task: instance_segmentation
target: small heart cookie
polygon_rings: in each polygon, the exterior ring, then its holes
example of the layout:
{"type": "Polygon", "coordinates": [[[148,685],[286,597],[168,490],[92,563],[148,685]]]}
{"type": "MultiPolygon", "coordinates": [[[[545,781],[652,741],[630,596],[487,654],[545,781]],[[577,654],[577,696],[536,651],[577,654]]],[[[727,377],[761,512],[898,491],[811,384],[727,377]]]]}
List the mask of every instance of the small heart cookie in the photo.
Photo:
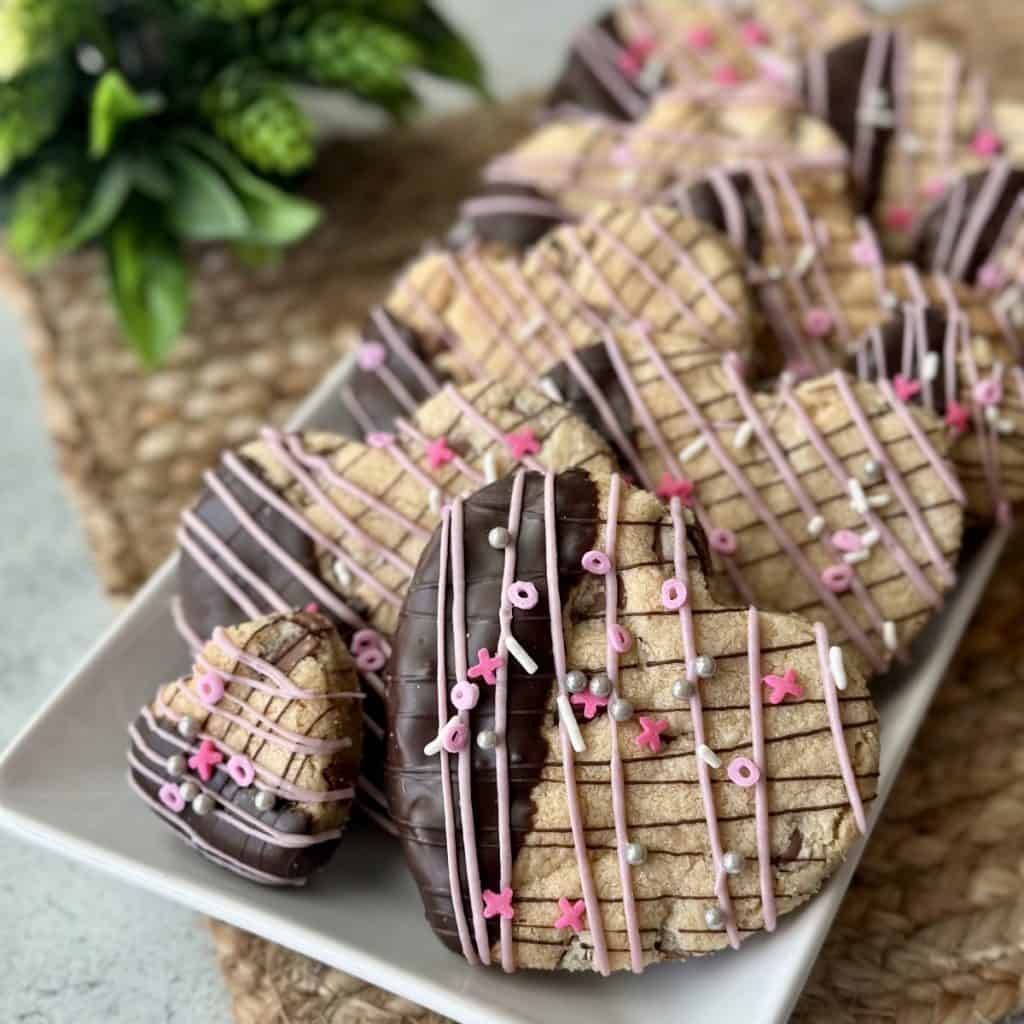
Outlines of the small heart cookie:
{"type": "Polygon", "coordinates": [[[428,922],[441,941],[471,962],[526,968],[612,971],[713,952],[767,929],[818,891],[865,827],[865,808],[877,793],[878,721],[862,677],[820,623],[716,604],[708,594],[700,564],[704,543],[678,498],[667,511],[658,499],[612,478],[575,470],[556,475],[519,471],[448,507],[416,570],[397,631],[389,692],[389,789],[407,859],[420,888],[428,922]]]}
{"type": "Polygon", "coordinates": [[[331,857],[348,818],[361,751],[360,694],[354,663],[330,622],[323,615],[287,611],[218,630],[197,655],[192,675],[161,688],[152,704],[145,706],[130,729],[130,782],[141,799],[185,840],[210,860],[252,881],[272,885],[301,885],[331,857]]]}

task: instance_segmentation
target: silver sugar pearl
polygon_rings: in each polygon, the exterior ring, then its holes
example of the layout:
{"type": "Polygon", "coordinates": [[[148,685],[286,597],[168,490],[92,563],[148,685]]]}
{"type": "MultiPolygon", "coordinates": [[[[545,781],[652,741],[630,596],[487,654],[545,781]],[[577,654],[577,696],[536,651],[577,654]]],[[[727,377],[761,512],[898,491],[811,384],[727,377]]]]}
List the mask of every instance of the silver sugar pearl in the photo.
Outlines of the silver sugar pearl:
{"type": "Polygon", "coordinates": [[[491,547],[497,549],[503,549],[508,546],[510,538],[509,532],[506,528],[498,526],[491,529],[488,534],[488,542],[491,547]]]}
{"type": "Polygon", "coordinates": [[[730,875],[735,875],[740,873],[744,868],[746,862],[743,854],[737,851],[729,850],[723,853],[722,860],[722,865],[725,872],[730,875]]]}
{"type": "Polygon", "coordinates": [[[179,786],[179,792],[184,801],[188,804],[195,799],[201,792],[199,786],[194,782],[190,780],[183,783],[179,786]]]}
{"type": "Polygon", "coordinates": [[[483,750],[487,750],[494,749],[497,744],[497,735],[494,730],[486,729],[480,731],[476,737],[476,742],[478,747],[483,750]]]}
{"type": "Polygon", "coordinates": [[[712,656],[705,655],[700,655],[695,660],[695,667],[697,675],[703,679],[711,678],[715,672],[715,662],[712,656]]]}
{"type": "Polygon", "coordinates": [[[625,851],[625,855],[627,863],[634,866],[643,864],[646,860],[647,856],[647,849],[643,844],[635,842],[631,842],[626,845],[625,851]]]}
{"type": "Polygon", "coordinates": [[[276,806],[276,799],[275,794],[268,790],[261,789],[255,794],[254,802],[257,809],[261,811],[270,811],[276,806]]]}
{"type": "Polygon", "coordinates": [[[704,919],[708,928],[713,929],[720,929],[724,923],[724,916],[719,906],[713,906],[707,908],[704,912],[704,919]]]}
{"type": "Polygon", "coordinates": [[[185,756],[181,753],[170,755],[165,762],[165,769],[168,775],[172,777],[178,777],[184,774],[186,770],[187,764],[185,756]]]}
{"type": "Polygon", "coordinates": [[[873,459],[869,459],[864,462],[863,469],[865,479],[871,482],[877,481],[881,475],[881,468],[878,462],[873,459]]]}
{"type": "Polygon", "coordinates": [[[612,688],[611,680],[606,673],[597,673],[590,679],[589,690],[595,696],[602,697],[606,697],[610,695],[612,688]]]}
{"type": "Polygon", "coordinates": [[[192,739],[199,733],[199,726],[195,719],[190,716],[184,716],[179,721],[177,725],[177,730],[180,736],[187,739],[192,739]]]}
{"type": "Polygon", "coordinates": [[[609,712],[611,716],[615,721],[620,722],[626,721],[633,716],[634,710],[632,703],[628,700],[623,698],[616,698],[611,703],[609,707],[609,712]]]}
{"type": "Polygon", "coordinates": [[[191,804],[191,808],[197,815],[204,816],[212,812],[214,808],[215,804],[213,797],[206,793],[202,793],[193,800],[191,804]]]}
{"type": "Polygon", "coordinates": [[[571,693],[580,693],[587,687],[587,677],[582,671],[576,670],[572,670],[566,676],[565,681],[566,689],[571,693]]]}
{"type": "Polygon", "coordinates": [[[681,678],[674,681],[672,685],[672,696],[678,700],[689,700],[693,693],[694,689],[694,685],[686,678],[681,678]]]}

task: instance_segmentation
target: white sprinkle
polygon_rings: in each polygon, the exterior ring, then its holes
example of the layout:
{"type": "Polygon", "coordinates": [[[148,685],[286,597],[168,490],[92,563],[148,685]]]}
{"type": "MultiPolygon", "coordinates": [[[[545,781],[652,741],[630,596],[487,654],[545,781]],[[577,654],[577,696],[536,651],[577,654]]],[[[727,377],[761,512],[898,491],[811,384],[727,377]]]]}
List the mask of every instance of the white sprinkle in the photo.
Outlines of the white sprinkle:
{"type": "Polygon", "coordinates": [[[586,745],[572,709],[568,696],[563,693],[558,695],[556,703],[557,703],[560,719],[565,728],[574,751],[579,754],[586,750],[586,745]]]}
{"type": "Polygon", "coordinates": [[[852,477],[847,480],[848,491],[850,496],[850,504],[854,511],[860,514],[864,514],[867,510],[868,506],[866,496],[860,481],[852,477]]]}
{"type": "Polygon", "coordinates": [[[995,424],[1000,417],[999,408],[993,405],[990,405],[985,407],[985,418],[989,424],[995,424]]]}
{"type": "Polygon", "coordinates": [[[845,692],[847,685],[847,680],[842,650],[839,646],[831,646],[828,653],[828,657],[831,673],[837,689],[845,692]]]}
{"type": "Polygon", "coordinates": [[[493,483],[498,477],[495,453],[489,450],[484,457],[483,467],[485,479],[487,483],[493,483]]]}
{"type": "Polygon", "coordinates": [[[563,395],[555,382],[548,377],[540,378],[538,386],[541,391],[554,402],[560,404],[564,404],[565,400],[563,395]]]}
{"type": "Polygon", "coordinates": [[[880,301],[882,306],[890,310],[898,308],[900,304],[898,296],[891,292],[887,291],[881,295],[880,301]]]}
{"type": "Polygon", "coordinates": [[[862,549],[844,554],[844,561],[848,564],[856,564],[864,561],[869,558],[870,552],[862,549]]]}
{"type": "Polygon", "coordinates": [[[665,74],[666,68],[665,62],[659,58],[651,58],[645,64],[641,73],[638,77],[637,83],[644,92],[653,93],[659,89],[665,74]]]}
{"type": "Polygon", "coordinates": [[[1012,434],[1015,432],[1016,428],[1014,421],[1010,418],[1004,417],[998,420],[996,427],[998,433],[1005,435],[1012,434]]]}
{"type": "Polygon", "coordinates": [[[880,541],[880,535],[878,531],[874,529],[870,529],[861,534],[861,541],[864,547],[868,548],[872,547],[880,541]]]}
{"type": "Polygon", "coordinates": [[[352,576],[350,570],[340,558],[335,560],[333,568],[337,580],[340,585],[344,587],[350,586],[352,581],[352,576]]]}
{"type": "Polygon", "coordinates": [[[1006,289],[997,297],[993,304],[996,311],[1001,314],[1006,315],[1010,314],[1014,306],[1018,304],[1019,296],[1019,289],[1014,286],[1006,289]]]}
{"type": "Polygon", "coordinates": [[[813,265],[817,256],[817,249],[815,245],[807,243],[800,248],[793,266],[793,270],[797,276],[802,277],[806,275],[813,265]]]}
{"type": "Polygon", "coordinates": [[[441,511],[441,491],[437,488],[432,488],[429,494],[428,502],[431,513],[435,515],[440,515],[441,511]]]}
{"type": "Polygon", "coordinates": [[[514,636],[508,635],[506,642],[507,650],[511,654],[524,670],[530,674],[534,674],[538,670],[538,665],[526,650],[522,646],[514,636]]]}
{"type": "Polygon", "coordinates": [[[531,318],[521,327],[517,333],[517,337],[521,340],[527,340],[544,327],[546,321],[543,314],[538,314],[531,318]]]}
{"type": "Polygon", "coordinates": [[[621,188],[628,190],[636,186],[638,176],[636,169],[629,169],[622,172],[619,178],[619,184],[621,188]]]}
{"type": "Polygon", "coordinates": [[[754,430],[753,424],[749,421],[744,421],[736,430],[734,437],[734,446],[738,449],[743,449],[749,444],[752,438],[754,430]]]}
{"type": "Polygon", "coordinates": [[[781,268],[777,266],[769,266],[764,269],[764,278],[770,282],[781,282],[785,277],[785,271],[781,268]]]}
{"type": "Polygon", "coordinates": [[[722,763],[719,757],[710,747],[705,744],[700,744],[697,748],[696,752],[698,757],[705,763],[714,769],[720,768],[722,763]]]}
{"type": "Polygon", "coordinates": [[[871,495],[868,499],[868,503],[870,507],[875,508],[884,507],[888,505],[891,499],[891,496],[886,491],[871,495]]]}
{"type": "Polygon", "coordinates": [[[685,462],[699,455],[707,447],[707,442],[705,436],[699,436],[678,452],[678,457],[681,462],[685,462]]]}
{"type": "Polygon", "coordinates": [[[939,354],[936,352],[927,352],[922,361],[922,375],[925,380],[932,381],[937,378],[939,367],[939,354]]]}
{"type": "Polygon", "coordinates": [[[780,389],[788,390],[794,386],[796,382],[796,374],[791,370],[784,370],[779,376],[779,383],[780,389]]]}
{"type": "Polygon", "coordinates": [[[813,537],[818,537],[824,529],[825,525],[825,521],[824,517],[820,515],[815,515],[807,524],[807,530],[809,535],[813,537]]]}
{"type": "Polygon", "coordinates": [[[889,95],[887,90],[881,87],[872,87],[867,94],[866,101],[869,106],[874,107],[884,107],[888,106],[889,100],[889,95]]]}
{"type": "Polygon", "coordinates": [[[424,746],[423,750],[425,755],[432,756],[439,754],[443,746],[441,735],[440,732],[437,736],[424,746]]]}
{"type": "Polygon", "coordinates": [[[892,128],[895,123],[895,117],[893,112],[880,106],[864,105],[857,109],[856,117],[860,123],[880,128],[892,128]]]}
{"type": "Polygon", "coordinates": [[[898,647],[898,639],[896,625],[894,621],[890,620],[884,620],[883,625],[882,636],[884,645],[888,651],[895,651],[898,647]]]}
{"type": "Polygon", "coordinates": [[[902,148],[907,154],[915,155],[923,151],[923,144],[919,136],[913,133],[907,132],[903,136],[900,142],[902,148]]]}

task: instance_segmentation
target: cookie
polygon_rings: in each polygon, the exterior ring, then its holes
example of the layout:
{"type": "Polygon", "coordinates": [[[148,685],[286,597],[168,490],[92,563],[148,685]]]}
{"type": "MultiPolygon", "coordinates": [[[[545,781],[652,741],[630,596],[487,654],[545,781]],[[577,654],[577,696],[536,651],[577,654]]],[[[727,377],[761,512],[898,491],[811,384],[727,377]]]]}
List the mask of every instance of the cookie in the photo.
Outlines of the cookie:
{"type": "Polygon", "coordinates": [[[397,630],[389,687],[389,789],[409,865],[421,891],[428,923],[440,940],[473,963],[501,963],[502,967],[610,971],[709,953],[768,929],[817,891],[864,829],[866,808],[877,792],[878,722],[863,680],[820,623],[717,604],[709,595],[700,565],[704,543],[678,499],[670,507],[617,479],[576,470],[556,475],[520,471],[452,504],[420,560],[397,630]]]}
{"type": "Polygon", "coordinates": [[[387,310],[418,333],[435,366],[459,381],[488,378],[527,383],[563,357],[562,351],[586,344],[608,323],[642,319],[657,331],[687,330],[701,355],[709,349],[749,351],[754,312],[741,259],[718,233],[670,208],[600,204],[577,224],[562,224],[518,256],[500,256],[471,245],[457,251],[435,250],[424,255],[403,272],[386,301],[387,310]]]}
{"type": "Polygon", "coordinates": [[[361,750],[360,699],[355,665],[333,626],[324,616],[307,612],[281,612],[215,631],[199,653],[191,675],[162,687],[151,704],[144,707],[130,729],[130,783],[139,797],[183,839],[210,860],[254,882],[271,885],[301,885],[330,859],[348,819],[361,750]]]}
{"type": "Polygon", "coordinates": [[[1008,523],[1014,506],[1024,501],[1024,370],[1002,347],[971,332],[967,320],[944,307],[908,304],[893,313],[886,322],[870,331],[851,359],[850,368],[865,380],[881,381],[888,391],[899,392],[900,400],[924,408],[943,420],[950,442],[949,454],[966,494],[968,512],[977,519],[1008,523]]]}
{"type": "Polygon", "coordinates": [[[948,435],[940,417],[897,400],[887,388],[858,383],[839,372],[795,385],[784,379],[778,394],[752,393],[734,354],[680,374],[673,371],[674,339],[654,340],[638,328],[606,339],[560,373],[556,380],[568,405],[604,426],[636,480],[665,499],[678,495],[692,509],[711,543],[714,564],[709,578],[716,596],[821,620],[876,672],[907,647],[953,583],[962,527],[963,491],[946,463],[948,435]]]}
{"type": "Polygon", "coordinates": [[[444,502],[507,472],[517,464],[558,469],[580,465],[607,470],[612,465],[607,445],[583,422],[540,392],[483,381],[460,390],[449,387],[422,406],[411,420],[400,419],[393,434],[371,434],[367,443],[326,433],[287,435],[267,427],[258,440],[224,455],[219,466],[205,475],[205,488],[195,506],[184,514],[178,536],[180,550],[178,622],[193,650],[216,628],[310,601],[331,619],[352,645],[365,687],[366,758],[359,784],[364,806],[376,817],[386,814],[380,783],[384,685],[379,673],[390,652],[389,640],[407,585],[444,502]]]}
{"type": "Polygon", "coordinates": [[[871,23],[860,4],[830,0],[754,0],[741,6],[696,0],[639,0],[621,5],[582,30],[573,41],[567,62],[547,100],[554,112],[592,111],[623,120],[641,117],[656,91],[682,85],[691,87],[711,83],[731,88],[756,85],[767,94],[785,98],[794,89],[803,52],[811,45],[828,45],[865,32],[871,23]]]}
{"type": "Polygon", "coordinates": [[[697,91],[678,89],[660,95],[640,122],[625,124],[594,115],[547,122],[511,151],[495,159],[484,171],[487,182],[532,186],[573,214],[584,215],[600,201],[653,203],[662,192],[712,168],[748,159],[773,159],[796,171],[806,170],[841,193],[846,189],[846,149],[826,123],[804,114],[798,107],[720,89],[697,91]]]}

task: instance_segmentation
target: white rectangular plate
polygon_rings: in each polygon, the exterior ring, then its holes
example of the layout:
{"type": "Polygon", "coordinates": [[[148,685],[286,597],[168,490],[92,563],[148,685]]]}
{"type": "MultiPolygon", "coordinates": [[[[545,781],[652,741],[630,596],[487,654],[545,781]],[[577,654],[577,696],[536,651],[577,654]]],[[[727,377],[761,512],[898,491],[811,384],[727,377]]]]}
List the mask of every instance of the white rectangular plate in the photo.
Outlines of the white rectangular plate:
{"type": "MultiPolygon", "coordinates": [[[[176,569],[172,559],[156,574],[70,678],[0,758],[0,824],[23,837],[361,977],[462,1021],[594,1024],[632,1020],[692,1020],[764,1024],[787,1019],[835,915],[861,855],[862,842],[816,900],[783,921],[775,935],[753,938],[740,950],[689,963],[658,966],[638,978],[526,974],[506,976],[497,970],[471,969],[435,941],[423,918],[419,897],[395,843],[369,826],[354,829],[345,837],[331,866],[304,891],[267,891],[209,864],[161,826],[126,786],[126,728],[158,684],[184,671],[185,659],[168,613],[176,569]]],[[[872,827],[885,803],[904,757],[1005,543],[1006,532],[997,532],[975,553],[947,607],[918,642],[916,663],[876,687],[882,722],[881,788],[867,820],[872,827]]],[[[342,363],[297,414],[293,425],[343,426],[341,405],[334,396],[349,364],[342,363]]]]}

